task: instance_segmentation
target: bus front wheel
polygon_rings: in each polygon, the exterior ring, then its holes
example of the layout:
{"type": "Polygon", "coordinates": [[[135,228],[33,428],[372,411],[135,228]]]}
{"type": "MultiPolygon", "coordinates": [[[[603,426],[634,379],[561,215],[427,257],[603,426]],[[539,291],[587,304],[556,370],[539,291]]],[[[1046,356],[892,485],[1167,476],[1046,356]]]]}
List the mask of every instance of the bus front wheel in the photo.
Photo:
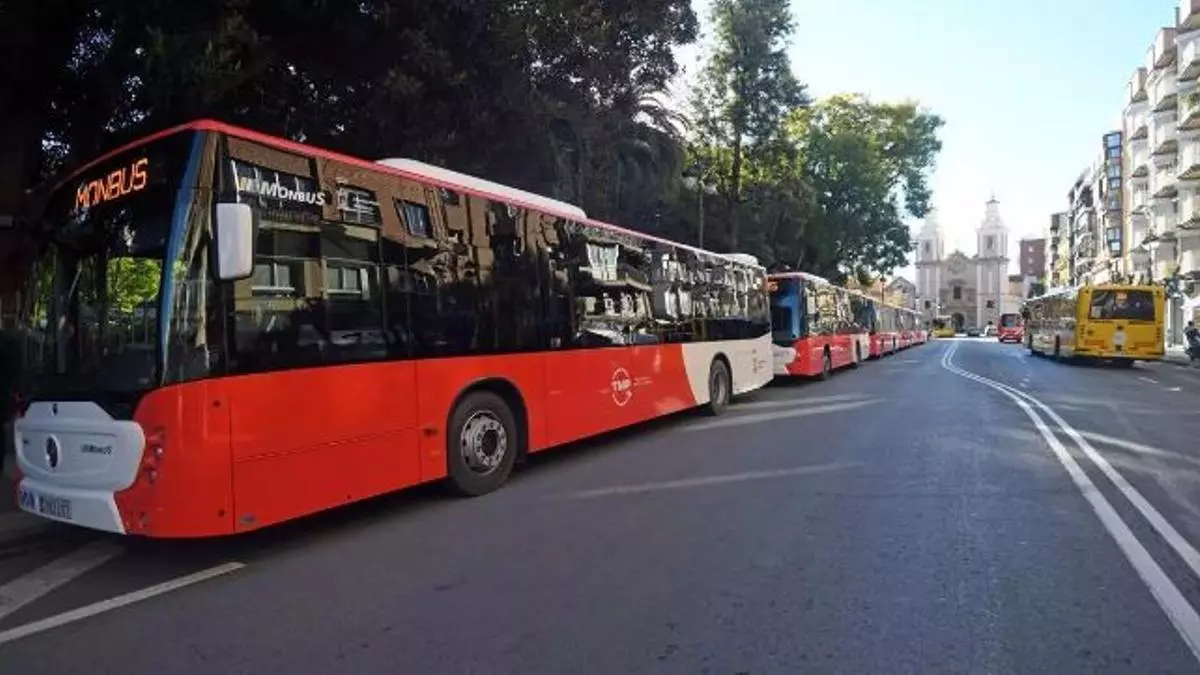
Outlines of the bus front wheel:
{"type": "Polygon", "coordinates": [[[708,380],[709,401],[703,408],[704,413],[711,416],[721,415],[728,407],[731,399],[732,386],[729,368],[723,359],[716,358],[711,362],[708,380]]]}
{"type": "Polygon", "coordinates": [[[447,467],[452,489],[465,496],[478,496],[497,490],[511,474],[519,445],[519,433],[515,417],[510,407],[500,395],[490,391],[475,391],[463,398],[456,407],[450,419],[447,440],[447,467]]]}

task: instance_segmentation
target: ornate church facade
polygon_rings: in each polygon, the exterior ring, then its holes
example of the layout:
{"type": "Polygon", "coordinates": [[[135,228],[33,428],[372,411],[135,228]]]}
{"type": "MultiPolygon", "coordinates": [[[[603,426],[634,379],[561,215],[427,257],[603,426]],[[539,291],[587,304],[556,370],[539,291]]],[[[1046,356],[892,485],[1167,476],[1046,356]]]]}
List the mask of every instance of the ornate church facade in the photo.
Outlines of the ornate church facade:
{"type": "Polygon", "coordinates": [[[1000,314],[1019,312],[1022,301],[1019,278],[1015,285],[1008,272],[1008,231],[999,212],[999,203],[994,197],[986,203],[984,219],[976,231],[976,254],[970,257],[957,249],[946,255],[944,239],[934,211],[928,215],[918,236],[915,266],[917,279],[916,286],[923,310],[930,317],[948,317],[956,329],[984,328],[989,322],[998,325],[1000,314]]]}

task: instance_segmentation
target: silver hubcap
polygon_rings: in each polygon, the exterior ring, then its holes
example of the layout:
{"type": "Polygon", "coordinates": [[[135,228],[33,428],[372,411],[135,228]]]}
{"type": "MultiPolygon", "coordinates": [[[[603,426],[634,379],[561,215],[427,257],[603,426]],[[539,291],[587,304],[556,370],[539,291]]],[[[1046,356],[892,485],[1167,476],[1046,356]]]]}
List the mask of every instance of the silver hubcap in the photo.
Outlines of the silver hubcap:
{"type": "Polygon", "coordinates": [[[494,472],[500,465],[507,453],[508,442],[506,430],[498,418],[491,411],[477,411],[464,423],[460,436],[460,452],[466,464],[473,472],[484,475],[494,472]]]}

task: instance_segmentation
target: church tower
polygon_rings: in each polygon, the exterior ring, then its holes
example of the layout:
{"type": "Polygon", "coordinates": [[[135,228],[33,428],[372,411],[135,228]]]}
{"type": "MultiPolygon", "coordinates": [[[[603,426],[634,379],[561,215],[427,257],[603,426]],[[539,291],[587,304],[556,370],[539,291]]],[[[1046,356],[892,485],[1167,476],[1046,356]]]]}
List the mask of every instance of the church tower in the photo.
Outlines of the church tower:
{"type": "Polygon", "coordinates": [[[990,322],[999,326],[999,316],[1003,309],[1004,300],[1007,295],[1009,267],[1007,229],[999,213],[999,203],[994,194],[986,205],[985,216],[977,232],[977,261],[976,268],[977,308],[978,326],[982,328],[990,322]]]}
{"type": "Polygon", "coordinates": [[[936,310],[942,281],[942,262],[944,258],[944,241],[938,224],[936,210],[930,209],[926,216],[918,237],[915,263],[916,273],[916,292],[922,303],[918,309],[932,317],[936,310]]]}

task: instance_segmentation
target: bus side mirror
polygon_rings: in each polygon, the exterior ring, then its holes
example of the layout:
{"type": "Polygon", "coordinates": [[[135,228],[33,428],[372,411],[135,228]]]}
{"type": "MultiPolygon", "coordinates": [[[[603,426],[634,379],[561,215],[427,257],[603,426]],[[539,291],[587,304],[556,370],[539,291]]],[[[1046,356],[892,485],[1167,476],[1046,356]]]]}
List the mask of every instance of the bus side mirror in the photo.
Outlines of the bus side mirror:
{"type": "Polygon", "coordinates": [[[254,215],[249,205],[240,203],[219,203],[216,207],[215,243],[216,247],[216,277],[222,281],[233,281],[249,278],[253,273],[254,215]]]}

